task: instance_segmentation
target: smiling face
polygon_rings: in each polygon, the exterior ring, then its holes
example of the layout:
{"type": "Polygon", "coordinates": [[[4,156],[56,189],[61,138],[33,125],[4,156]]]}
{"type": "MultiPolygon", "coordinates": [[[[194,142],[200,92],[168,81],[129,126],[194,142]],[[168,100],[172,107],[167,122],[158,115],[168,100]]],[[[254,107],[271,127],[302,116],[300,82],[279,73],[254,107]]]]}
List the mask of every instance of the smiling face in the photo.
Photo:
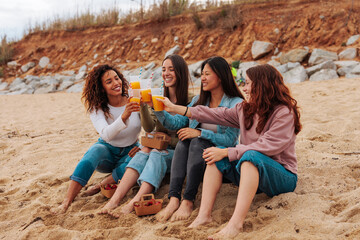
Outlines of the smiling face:
{"type": "Polygon", "coordinates": [[[162,76],[164,81],[164,85],[167,87],[174,87],[176,82],[176,78],[175,69],[174,69],[172,61],[170,59],[166,59],[163,63],[162,68],[162,76]]]}
{"type": "Polygon", "coordinates": [[[103,75],[101,79],[102,79],[102,85],[106,93],[109,97],[112,96],[118,96],[122,95],[122,81],[115,71],[111,70],[107,70],[103,75]]]}
{"type": "Polygon", "coordinates": [[[208,64],[206,64],[203,69],[202,73],[201,74],[201,78],[202,86],[204,91],[211,91],[221,87],[221,80],[211,68],[208,64]]]}
{"type": "Polygon", "coordinates": [[[244,85],[243,90],[246,95],[246,97],[245,95],[247,101],[249,101],[251,92],[252,82],[251,80],[247,75],[246,73],[245,78],[245,87],[244,85]]]}

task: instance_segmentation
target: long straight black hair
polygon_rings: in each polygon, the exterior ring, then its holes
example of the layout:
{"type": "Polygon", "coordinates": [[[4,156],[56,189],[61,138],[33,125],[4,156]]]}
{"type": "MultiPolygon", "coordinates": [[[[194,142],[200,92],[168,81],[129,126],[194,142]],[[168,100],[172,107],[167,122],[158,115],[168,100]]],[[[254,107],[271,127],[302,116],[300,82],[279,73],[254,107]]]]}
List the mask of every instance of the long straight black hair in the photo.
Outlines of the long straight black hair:
{"type": "MultiPolygon", "coordinates": [[[[244,99],[244,98],[237,85],[236,84],[230,68],[228,63],[224,58],[217,56],[206,59],[202,64],[201,67],[201,74],[203,74],[203,70],[206,64],[208,64],[210,68],[214,71],[217,76],[221,81],[221,85],[225,94],[229,97],[239,97],[244,99]]],[[[204,91],[203,88],[202,83],[201,85],[200,96],[198,100],[194,105],[194,106],[199,105],[205,105],[211,98],[211,92],[209,91],[204,91]]]]}

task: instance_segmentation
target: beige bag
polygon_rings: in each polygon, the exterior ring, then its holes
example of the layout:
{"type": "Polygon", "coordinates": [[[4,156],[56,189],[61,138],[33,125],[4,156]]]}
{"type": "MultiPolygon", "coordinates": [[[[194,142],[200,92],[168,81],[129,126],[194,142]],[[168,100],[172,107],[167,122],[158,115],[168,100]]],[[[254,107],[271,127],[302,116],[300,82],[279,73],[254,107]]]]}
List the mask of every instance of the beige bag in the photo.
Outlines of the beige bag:
{"type": "Polygon", "coordinates": [[[171,140],[171,137],[168,135],[162,132],[157,132],[155,133],[146,133],[146,135],[142,137],[141,138],[141,145],[151,148],[152,148],[160,150],[165,150],[168,146],[171,140]]]}

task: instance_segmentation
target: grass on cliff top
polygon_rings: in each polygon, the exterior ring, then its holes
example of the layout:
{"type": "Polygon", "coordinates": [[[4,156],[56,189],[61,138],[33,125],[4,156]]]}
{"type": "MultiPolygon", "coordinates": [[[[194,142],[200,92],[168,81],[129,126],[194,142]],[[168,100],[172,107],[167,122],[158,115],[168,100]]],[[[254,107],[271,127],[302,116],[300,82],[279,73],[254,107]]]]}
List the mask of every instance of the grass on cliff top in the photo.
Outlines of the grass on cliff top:
{"type": "MultiPolygon", "coordinates": [[[[162,21],[174,16],[185,13],[192,13],[194,21],[198,28],[210,25],[213,20],[203,20],[202,24],[196,18],[198,12],[206,10],[214,10],[220,8],[229,8],[229,5],[236,5],[248,3],[275,2],[279,2],[279,0],[208,0],[204,3],[200,3],[196,1],[182,0],[154,0],[154,3],[147,9],[141,9],[136,11],[132,10],[124,14],[117,6],[117,1],[114,2],[114,6],[110,9],[102,9],[99,14],[96,14],[90,10],[90,6],[80,13],[78,11],[74,16],[66,17],[62,17],[58,15],[41,23],[36,22],[34,25],[29,24],[23,35],[25,36],[32,33],[61,30],[72,31],[82,30],[93,27],[109,27],[113,26],[140,22],[144,20],[162,21]]],[[[229,25],[233,24],[231,20],[229,25]]],[[[233,14],[227,14],[230,16],[233,14]]]]}

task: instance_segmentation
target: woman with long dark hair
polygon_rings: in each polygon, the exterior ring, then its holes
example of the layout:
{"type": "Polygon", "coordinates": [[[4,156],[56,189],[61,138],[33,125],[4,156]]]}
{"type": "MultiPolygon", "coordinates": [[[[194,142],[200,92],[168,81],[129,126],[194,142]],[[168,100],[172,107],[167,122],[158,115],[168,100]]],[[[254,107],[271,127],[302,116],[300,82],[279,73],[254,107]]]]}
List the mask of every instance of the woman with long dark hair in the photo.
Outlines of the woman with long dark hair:
{"type": "MultiPolygon", "coordinates": [[[[140,200],[142,195],[157,191],[166,173],[170,172],[171,164],[178,137],[175,130],[166,129],[157,118],[154,113],[147,104],[142,103],[140,113],[142,126],[146,132],[162,132],[168,134],[171,138],[170,144],[166,150],[160,150],[147,147],[143,147],[133,158],[128,164],[124,175],[114,194],[110,200],[99,212],[109,214],[115,217],[120,216],[112,210],[117,208],[121,201],[126,195],[129,190],[137,183],[140,185],[140,189],[132,199],[119,210],[126,214],[133,211],[135,202],[140,200]]],[[[190,77],[187,64],[181,56],[177,55],[169,55],[163,60],[162,67],[162,75],[164,83],[164,96],[168,98],[172,103],[185,106],[189,103],[188,90],[190,82],[190,77]]]]}
{"type": "Polygon", "coordinates": [[[283,193],[294,191],[297,181],[297,161],[295,151],[295,143],[296,135],[301,131],[300,116],[296,100],[291,95],[289,90],[286,86],[280,73],[272,66],[266,64],[253,67],[246,71],[246,81],[244,89],[246,100],[232,108],[210,108],[203,106],[198,106],[188,109],[182,106],[176,106],[165,99],[165,110],[183,114],[186,110],[186,116],[201,122],[214,123],[239,128],[241,133],[240,142],[236,147],[224,148],[209,147],[202,153],[207,165],[204,177],[201,204],[198,216],[189,227],[193,228],[212,221],[211,212],[215,202],[216,196],[220,189],[224,176],[239,186],[235,209],[233,214],[227,225],[219,232],[209,238],[223,238],[234,237],[242,231],[245,218],[256,192],[263,192],[271,197],[283,193]]]}
{"type": "Polygon", "coordinates": [[[128,92],[128,82],[118,70],[108,65],[100,65],[91,70],[86,79],[82,97],[85,106],[92,122],[100,137],[96,143],[91,146],[77,165],[73,173],[70,177],[71,181],[65,198],[61,205],[51,210],[54,213],[61,213],[65,212],[83,187],[85,186],[95,170],[106,173],[113,173],[102,182],[105,183],[115,183],[122,178],[126,166],[130,160],[131,152],[138,151],[138,136],[141,129],[141,125],[139,113],[140,106],[133,102],[129,103],[128,92]]]}
{"type": "MultiPolygon", "coordinates": [[[[217,124],[202,124],[195,120],[190,120],[186,117],[181,116],[184,112],[179,115],[171,116],[165,112],[161,112],[156,115],[164,125],[171,129],[176,129],[181,128],[178,132],[180,140],[175,149],[170,176],[170,187],[168,197],[170,200],[166,208],[157,215],[158,221],[165,221],[171,217],[171,221],[187,219],[191,215],[199,186],[203,177],[205,166],[206,165],[202,155],[203,150],[209,147],[215,146],[222,147],[230,147],[235,146],[238,140],[239,129],[235,128],[222,126],[217,124]],[[181,196],[182,188],[186,177],[186,184],[182,201],[181,196]]],[[[235,83],[227,61],[221,57],[211,57],[203,62],[201,66],[201,86],[200,95],[194,97],[192,101],[188,106],[207,106],[211,108],[222,107],[234,107],[237,103],[241,102],[243,97],[235,83]]]]}

